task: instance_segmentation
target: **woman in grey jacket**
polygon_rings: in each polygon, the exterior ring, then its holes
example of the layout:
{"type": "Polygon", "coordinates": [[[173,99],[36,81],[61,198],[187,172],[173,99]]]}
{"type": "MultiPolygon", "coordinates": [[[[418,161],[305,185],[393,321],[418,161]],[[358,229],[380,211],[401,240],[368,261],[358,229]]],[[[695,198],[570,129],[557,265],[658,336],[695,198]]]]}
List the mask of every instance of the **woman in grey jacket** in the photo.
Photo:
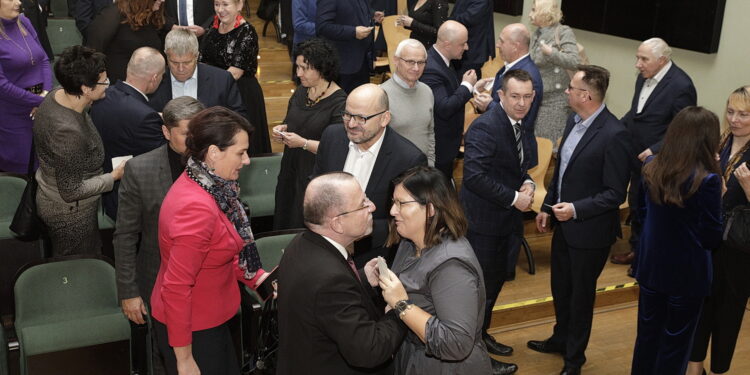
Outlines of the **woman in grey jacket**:
{"type": "Polygon", "coordinates": [[[530,51],[530,56],[537,66],[541,74],[543,86],[543,99],[540,106],[535,126],[535,136],[549,139],[554,143],[561,138],[570,110],[565,92],[570,82],[570,78],[566,70],[574,70],[579,61],[577,42],[574,34],[571,28],[560,24],[562,13],[556,0],[535,0],[529,16],[532,24],[538,27],[533,36],[530,51]]]}
{"type": "Polygon", "coordinates": [[[62,88],[54,90],[48,94],[36,113],[33,134],[39,165],[36,176],[39,187],[37,194],[38,214],[46,226],[51,240],[53,256],[100,253],[101,241],[98,230],[97,211],[101,194],[111,190],[115,181],[121,179],[124,169],[124,162],[110,173],[103,174],[104,150],[101,138],[85,110],[93,101],[103,98],[109,83],[106,73],[104,55],[90,48],[79,46],[73,46],[64,50],[55,64],[54,72],[62,88]]]}

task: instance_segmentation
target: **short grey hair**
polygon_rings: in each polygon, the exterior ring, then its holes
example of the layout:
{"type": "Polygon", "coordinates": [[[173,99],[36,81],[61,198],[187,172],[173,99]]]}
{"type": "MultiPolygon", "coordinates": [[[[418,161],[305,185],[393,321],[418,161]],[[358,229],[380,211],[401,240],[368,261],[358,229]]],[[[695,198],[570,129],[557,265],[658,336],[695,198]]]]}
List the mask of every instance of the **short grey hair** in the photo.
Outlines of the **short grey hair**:
{"type": "Polygon", "coordinates": [[[165,60],[159,51],[150,47],[142,47],[135,50],[131,56],[127,66],[127,76],[147,77],[154,74],[163,73],[165,66],[165,60]]]}
{"type": "Polygon", "coordinates": [[[186,120],[191,120],[198,113],[205,109],[205,106],[200,102],[194,98],[187,96],[182,96],[171,100],[166,104],[163,110],[163,115],[164,125],[168,128],[172,128],[178,125],[179,121],[186,120]]]}
{"type": "Polygon", "coordinates": [[[642,42],[642,45],[648,47],[657,58],[662,57],[666,57],[667,60],[671,59],[672,50],[667,43],[662,38],[654,37],[642,42]]]}
{"type": "Polygon", "coordinates": [[[344,195],[342,191],[342,184],[348,182],[353,182],[358,183],[352,174],[345,172],[333,172],[321,175],[311,180],[305,191],[303,205],[303,213],[304,221],[308,226],[313,225],[319,226],[325,224],[329,217],[329,212],[333,211],[335,212],[342,211],[344,206],[344,195]]]}
{"type": "Polygon", "coordinates": [[[398,45],[394,54],[397,57],[401,57],[401,53],[402,53],[404,48],[409,47],[420,50],[424,54],[425,58],[427,55],[427,51],[422,43],[414,39],[406,39],[401,41],[398,45]]]}
{"type": "Polygon", "coordinates": [[[183,56],[192,54],[197,58],[199,55],[199,46],[198,39],[192,31],[185,29],[173,29],[167,35],[165,41],[165,53],[172,53],[179,56],[183,56]]]}

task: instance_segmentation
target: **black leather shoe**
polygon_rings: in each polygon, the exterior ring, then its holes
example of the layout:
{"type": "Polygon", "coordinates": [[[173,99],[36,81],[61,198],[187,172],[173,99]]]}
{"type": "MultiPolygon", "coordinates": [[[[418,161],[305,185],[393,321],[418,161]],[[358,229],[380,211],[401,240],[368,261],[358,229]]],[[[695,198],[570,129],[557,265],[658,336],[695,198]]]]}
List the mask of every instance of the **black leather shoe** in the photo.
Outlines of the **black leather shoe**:
{"type": "Polygon", "coordinates": [[[516,364],[500,362],[490,357],[492,370],[492,375],[506,375],[515,373],[518,369],[518,366],[516,364]]]}
{"type": "Polygon", "coordinates": [[[564,354],[564,349],[560,347],[554,345],[549,342],[549,339],[543,341],[531,340],[527,342],[527,347],[535,351],[542,353],[553,353],[564,354]]]}
{"type": "Polygon", "coordinates": [[[564,367],[560,374],[561,375],[579,375],[582,373],[581,372],[580,368],[566,367],[564,367]]]}
{"type": "Polygon", "coordinates": [[[503,344],[496,341],[493,336],[483,333],[482,337],[485,344],[489,353],[497,355],[506,356],[510,356],[513,352],[513,348],[509,346],[503,344]]]}

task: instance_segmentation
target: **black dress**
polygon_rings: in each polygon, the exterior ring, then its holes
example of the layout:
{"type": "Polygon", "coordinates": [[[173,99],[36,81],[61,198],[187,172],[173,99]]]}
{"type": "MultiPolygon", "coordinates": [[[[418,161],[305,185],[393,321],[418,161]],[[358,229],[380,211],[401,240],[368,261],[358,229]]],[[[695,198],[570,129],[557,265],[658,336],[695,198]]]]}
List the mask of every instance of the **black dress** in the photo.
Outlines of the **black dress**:
{"type": "Polygon", "coordinates": [[[216,27],[211,27],[202,39],[201,52],[201,62],[226,70],[231,66],[244,70],[243,76],[236,81],[248,115],[248,119],[255,130],[252,137],[249,155],[257,155],[271,152],[270,140],[263,92],[255,76],[258,64],[257,59],[259,48],[257,32],[251,24],[245,22],[225,34],[221,34],[216,27]]]}
{"type": "MultiPolygon", "coordinates": [[[[285,146],[275,196],[274,229],[304,228],[302,209],[304,193],[309,177],[313,171],[316,155],[299,147],[291,149],[285,146]]],[[[284,121],[287,125],[287,131],[295,133],[304,138],[314,140],[320,140],[324,129],[331,124],[338,124],[332,126],[342,126],[341,112],[345,109],[346,93],[341,88],[311,107],[306,106],[307,88],[299,85],[289,101],[287,114],[284,121]]]]}
{"type": "Polygon", "coordinates": [[[125,19],[115,4],[103,9],[92,21],[88,28],[87,46],[106,54],[106,63],[107,75],[112,84],[126,79],[126,68],[133,52],[140,47],[151,47],[159,51],[163,51],[163,43],[166,33],[164,28],[158,29],[153,25],[147,24],[134,31],[128,23],[120,23],[125,19]]]}
{"type": "Polygon", "coordinates": [[[413,18],[412,25],[406,28],[412,30],[410,37],[419,41],[428,49],[436,42],[438,28],[446,21],[448,14],[448,5],[446,0],[427,0],[422,6],[415,10],[414,8],[418,0],[409,0],[408,5],[408,15],[413,18]]]}

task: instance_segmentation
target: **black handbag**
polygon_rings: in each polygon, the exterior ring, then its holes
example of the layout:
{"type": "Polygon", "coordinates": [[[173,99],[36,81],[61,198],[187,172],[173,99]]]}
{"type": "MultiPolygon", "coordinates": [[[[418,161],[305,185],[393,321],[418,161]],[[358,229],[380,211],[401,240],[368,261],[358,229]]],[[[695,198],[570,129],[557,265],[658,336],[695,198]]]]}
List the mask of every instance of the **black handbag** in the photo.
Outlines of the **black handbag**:
{"type": "Polygon", "coordinates": [[[37,239],[42,235],[43,229],[43,223],[37,214],[36,195],[38,184],[35,178],[33,169],[34,163],[34,145],[32,140],[28,170],[28,177],[27,184],[22,194],[21,199],[15,213],[12,221],[9,227],[10,230],[15,233],[17,238],[26,241],[32,241],[37,239]]]}
{"type": "Polygon", "coordinates": [[[724,224],[723,237],[722,235],[723,245],[732,249],[750,253],[750,206],[744,205],[735,207],[726,214],[724,224]]]}

